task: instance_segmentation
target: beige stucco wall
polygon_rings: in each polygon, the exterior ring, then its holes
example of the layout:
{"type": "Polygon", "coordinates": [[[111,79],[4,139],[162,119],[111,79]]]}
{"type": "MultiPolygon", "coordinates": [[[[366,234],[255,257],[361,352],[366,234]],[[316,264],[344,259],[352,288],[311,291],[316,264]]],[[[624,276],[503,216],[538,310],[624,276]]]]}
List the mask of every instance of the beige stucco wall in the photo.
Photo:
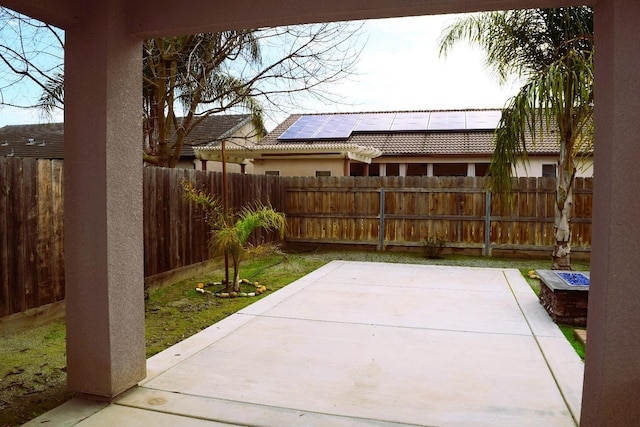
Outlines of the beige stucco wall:
{"type": "MultiPolygon", "coordinates": [[[[542,157],[535,157],[529,158],[529,162],[527,163],[526,170],[524,166],[520,164],[515,168],[516,176],[521,177],[538,177],[542,176],[542,166],[548,164],[557,164],[557,157],[551,156],[546,156],[542,157]]],[[[587,160],[578,162],[577,167],[577,177],[593,177],[593,162],[591,158],[587,160]]]]}
{"type": "MultiPolygon", "coordinates": [[[[389,164],[408,165],[413,164],[428,165],[426,173],[427,176],[433,176],[434,174],[433,166],[436,164],[488,164],[490,160],[488,157],[469,156],[441,157],[407,156],[381,156],[372,160],[372,164],[389,164]]],[[[411,175],[411,171],[403,172],[403,169],[399,168],[399,172],[400,176],[411,175]]],[[[385,173],[381,173],[381,175],[393,175],[393,172],[390,170],[385,173]]],[[[373,170],[371,174],[376,174],[373,170]]]]}
{"type": "MultiPolygon", "coordinates": [[[[343,176],[344,165],[342,159],[279,159],[257,160],[251,165],[247,166],[246,173],[265,174],[266,171],[279,171],[280,176],[315,176],[316,171],[330,171],[332,176],[343,176]]],[[[378,175],[378,165],[385,164],[398,164],[402,165],[417,164],[430,165],[427,169],[427,175],[433,175],[433,164],[482,164],[486,166],[490,161],[490,157],[474,157],[470,156],[464,157],[404,157],[382,156],[372,160],[372,175],[378,175]]],[[[541,177],[543,166],[549,164],[553,165],[557,163],[557,158],[553,156],[538,156],[529,158],[526,167],[520,164],[515,167],[516,177],[541,177]]],[[[578,165],[577,177],[593,177],[593,162],[589,160],[578,165]]],[[[468,176],[482,176],[480,172],[474,173],[475,167],[470,167],[467,172],[468,176]]],[[[405,168],[400,168],[400,176],[411,174],[404,172],[405,168]]],[[[394,175],[388,171],[379,175],[394,175]]],[[[229,171],[239,172],[239,168],[235,170],[229,169],[229,171]]],[[[208,170],[219,170],[210,168],[207,165],[208,170]]]]}
{"type": "MultiPolygon", "coordinates": [[[[471,156],[449,157],[398,157],[382,156],[372,160],[372,163],[389,163],[408,164],[412,163],[443,164],[457,163],[478,164],[489,164],[490,158],[477,157],[471,156]]],[[[542,176],[542,166],[548,164],[557,164],[557,156],[533,156],[528,159],[526,167],[520,164],[515,167],[515,172],[518,177],[538,177],[542,176]]],[[[593,163],[591,158],[578,163],[577,177],[593,177],[593,163]]]]}
{"type": "MultiPolygon", "coordinates": [[[[206,169],[207,171],[222,172],[222,163],[220,162],[207,161],[206,169]]],[[[242,173],[241,165],[236,163],[227,163],[227,173],[242,173]]],[[[252,174],[256,173],[254,170],[252,162],[245,165],[245,173],[252,174]]],[[[202,169],[202,162],[198,160],[196,166],[197,171],[202,169]]]]}
{"type": "Polygon", "coordinates": [[[344,176],[344,159],[334,159],[273,159],[266,160],[258,159],[253,162],[253,173],[258,174],[265,174],[266,171],[279,171],[280,176],[315,176],[316,171],[330,171],[332,176],[344,176]]]}

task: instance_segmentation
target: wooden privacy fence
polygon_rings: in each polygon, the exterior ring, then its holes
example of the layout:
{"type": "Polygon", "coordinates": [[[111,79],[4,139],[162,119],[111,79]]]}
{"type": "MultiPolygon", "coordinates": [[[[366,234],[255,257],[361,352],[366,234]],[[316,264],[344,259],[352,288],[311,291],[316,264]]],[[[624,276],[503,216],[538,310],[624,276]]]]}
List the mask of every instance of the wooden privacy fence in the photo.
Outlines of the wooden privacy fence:
{"type": "MultiPolygon", "coordinates": [[[[257,200],[271,203],[275,209],[286,214],[288,224],[287,241],[292,242],[372,245],[381,248],[392,246],[419,246],[427,236],[440,236],[450,248],[484,250],[488,248],[513,250],[550,249],[553,244],[554,199],[555,189],[554,179],[546,178],[516,179],[513,208],[502,207],[486,192],[483,178],[383,177],[289,177],[228,174],[229,206],[234,210],[257,200]]],[[[64,300],[63,201],[63,162],[55,161],[0,157],[0,317],[64,300]]],[[[183,199],[181,186],[182,180],[190,180],[199,187],[220,195],[222,190],[222,174],[213,172],[147,167],[143,176],[145,278],[207,260],[209,255],[206,243],[210,234],[203,213],[183,199]]],[[[575,185],[572,226],[574,251],[590,251],[592,179],[577,179],[575,185]]],[[[262,233],[254,236],[255,241],[269,240],[273,236],[262,233]]]]}
{"type": "Polygon", "coordinates": [[[59,301],[64,300],[63,219],[63,177],[61,161],[40,160],[0,157],[0,317],[59,301]]]}
{"type": "MultiPolygon", "coordinates": [[[[374,177],[328,178],[297,177],[286,179],[283,184],[286,194],[284,210],[288,218],[287,242],[319,242],[374,245],[380,249],[389,246],[419,246],[430,236],[443,239],[447,246],[456,249],[478,248],[487,254],[492,249],[515,250],[551,249],[554,243],[553,227],[554,221],[555,178],[522,178],[514,180],[514,196],[512,206],[503,206],[487,192],[485,179],[478,177],[374,177]]],[[[572,225],[574,251],[590,250],[592,179],[578,178],[575,183],[572,225]]]]}
{"type": "MultiPolygon", "coordinates": [[[[63,231],[63,161],[0,157],[0,317],[6,316],[60,301],[65,298],[63,231]]],[[[220,194],[222,187],[222,174],[190,170],[148,167],[144,169],[143,178],[145,277],[207,260],[209,255],[206,243],[209,233],[203,214],[183,199],[181,182],[185,179],[195,182],[198,187],[220,194]]],[[[279,177],[230,174],[228,178],[229,194],[229,207],[235,209],[255,200],[279,202],[279,177]]],[[[269,235],[259,234],[254,239],[268,239],[269,235]]]]}

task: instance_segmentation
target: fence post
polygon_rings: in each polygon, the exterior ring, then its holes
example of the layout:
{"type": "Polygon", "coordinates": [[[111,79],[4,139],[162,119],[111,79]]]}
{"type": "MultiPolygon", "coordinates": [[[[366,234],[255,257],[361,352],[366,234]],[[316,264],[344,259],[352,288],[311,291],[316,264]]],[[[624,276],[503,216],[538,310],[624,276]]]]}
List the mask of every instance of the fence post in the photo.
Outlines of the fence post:
{"type": "Polygon", "coordinates": [[[483,254],[484,256],[489,257],[491,256],[490,238],[490,234],[491,228],[490,229],[491,215],[491,191],[487,187],[486,191],[485,222],[485,242],[483,254]]]}
{"type": "Polygon", "coordinates": [[[385,217],[384,219],[385,205],[385,191],[384,187],[380,187],[380,210],[379,233],[379,240],[378,251],[384,251],[384,225],[385,217]]]}

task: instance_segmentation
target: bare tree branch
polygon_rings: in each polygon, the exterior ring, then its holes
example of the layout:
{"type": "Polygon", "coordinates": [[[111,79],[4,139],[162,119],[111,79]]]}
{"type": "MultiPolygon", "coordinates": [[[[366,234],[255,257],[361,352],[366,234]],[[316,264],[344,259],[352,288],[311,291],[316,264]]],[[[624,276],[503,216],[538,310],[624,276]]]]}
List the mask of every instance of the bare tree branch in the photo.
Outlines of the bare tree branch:
{"type": "Polygon", "coordinates": [[[62,105],[62,93],[59,89],[59,79],[63,72],[64,38],[64,32],[58,28],[24,16],[5,8],[0,8],[0,62],[5,66],[0,68],[0,105],[24,108],[44,107],[44,112],[51,112],[62,105]],[[38,97],[34,96],[34,87],[38,89],[38,97]]]}
{"type": "MultiPolygon", "coordinates": [[[[148,163],[172,167],[177,164],[181,150],[192,130],[209,115],[226,112],[250,112],[259,137],[264,133],[264,117],[301,105],[302,99],[310,98],[328,103],[343,103],[341,97],[334,92],[335,83],[351,75],[361,52],[360,32],[362,23],[327,23],[284,27],[241,30],[145,40],[142,47],[143,64],[144,158],[148,163]]],[[[47,114],[63,108],[64,92],[63,59],[64,33],[56,28],[0,7],[0,65],[0,104],[28,108],[38,107],[47,114]],[[29,87],[36,87],[41,95],[36,99],[28,94],[29,87]]]]}

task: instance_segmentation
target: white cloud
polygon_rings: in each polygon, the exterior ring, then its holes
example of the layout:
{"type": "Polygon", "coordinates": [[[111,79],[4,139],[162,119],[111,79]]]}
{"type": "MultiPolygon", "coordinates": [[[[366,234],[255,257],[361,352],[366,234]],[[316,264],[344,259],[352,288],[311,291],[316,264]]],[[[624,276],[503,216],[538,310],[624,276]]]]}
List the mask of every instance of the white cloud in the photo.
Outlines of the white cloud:
{"type": "Polygon", "coordinates": [[[307,104],[309,110],[318,112],[435,109],[491,108],[503,107],[508,98],[517,93],[518,85],[513,83],[501,86],[495,76],[485,68],[483,52],[462,42],[445,58],[438,55],[438,41],[443,30],[459,16],[447,15],[367,21],[365,28],[368,34],[368,42],[363,51],[357,69],[357,75],[351,77],[350,81],[341,83],[336,91],[347,105],[333,105],[307,104]]]}

